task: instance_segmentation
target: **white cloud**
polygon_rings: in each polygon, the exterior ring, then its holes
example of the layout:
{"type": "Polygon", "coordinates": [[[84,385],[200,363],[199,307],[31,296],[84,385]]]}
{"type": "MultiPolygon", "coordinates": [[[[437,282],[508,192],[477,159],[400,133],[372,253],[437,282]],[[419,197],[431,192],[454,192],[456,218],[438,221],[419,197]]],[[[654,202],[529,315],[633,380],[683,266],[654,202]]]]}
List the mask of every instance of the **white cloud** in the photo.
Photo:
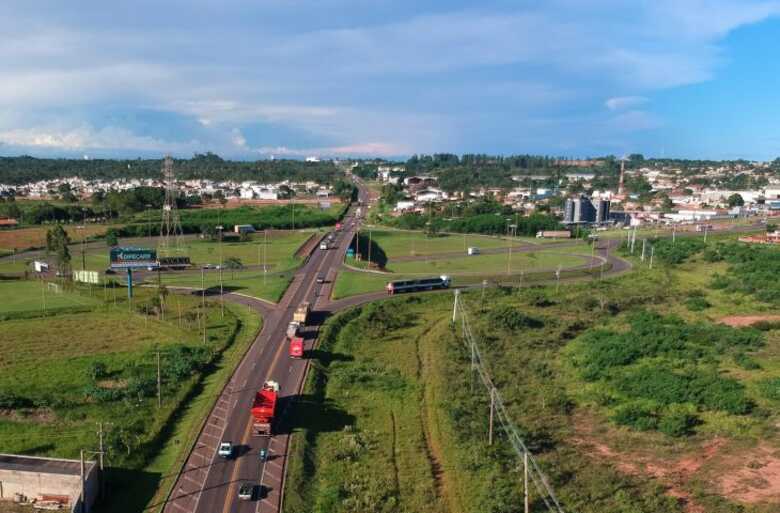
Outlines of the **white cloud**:
{"type": "Polygon", "coordinates": [[[196,140],[185,143],[166,141],[150,137],[135,134],[121,127],[105,127],[97,129],[89,125],[85,124],[80,126],[66,128],[60,127],[40,127],[0,130],[0,143],[10,146],[64,150],[68,151],[81,150],[140,150],[164,153],[168,152],[185,153],[197,150],[202,144],[196,140]]]}
{"type": "Polygon", "coordinates": [[[626,96],[622,97],[613,97],[606,100],[604,105],[610,110],[620,110],[641,105],[649,101],[646,97],[636,96],[626,96]]]}

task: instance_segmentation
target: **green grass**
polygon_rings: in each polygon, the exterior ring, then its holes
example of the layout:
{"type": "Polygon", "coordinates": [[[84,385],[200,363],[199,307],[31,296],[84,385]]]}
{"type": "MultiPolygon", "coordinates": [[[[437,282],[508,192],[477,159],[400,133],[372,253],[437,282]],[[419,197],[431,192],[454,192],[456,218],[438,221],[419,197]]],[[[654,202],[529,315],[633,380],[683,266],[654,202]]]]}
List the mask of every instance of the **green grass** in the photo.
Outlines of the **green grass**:
{"type": "Polygon", "coordinates": [[[121,289],[115,307],[112,301],[80,307],[89,311],[66,310],[48,317],[13,318],[2,322],[0,333],[0,445],[8,452],[72,458],[77,458],[81,449],[96,448],[96,430],[99,422],[104,423],[109,471],[109,501],[98,508],[103,511],[122,512],[140,511],[155,495],[162,477],[173,471],[197,430],[197,425],[208,411],[208,405],[254,337],[259,325],[257,316],[244,307],[228,305],[222,319],[218,303],[209,300],[203,310],[199,298],[187,295],[167,295],[164,317],[139,313],[151,306],[157,292],[150,289],[138,289],[131,309],[121,289]],[[161,352],[163,376],[163,408],[156,408],[156,350],[161,352]],[[204,316],[207,324],[207,338],[204,345],[200,321],[204,316]],[[92,377],[97,364],[104,368],[98,378],[92,377]],[[117,393],[120,398],[102,397],[98,394],[117,393]],[[186,354],[193,354],[192,363],[187,363],[186,354]]]}
{"type": "MultiPolygon", "coordinates": [[[[720,378],[737,380],[756,407],[748,413],[731,414],[704,406],[694,410],[699,421],[688,434],[679,437],[617,425],[612,414],[630,392],[609,390],[604,384],[585,382],[572,362],[573,350],[583,343],[580,336],[595,329],[627,331],[629,316],[642,310],[683,317],[687,323],[714,322],[726,315],[777,313],[777,309],[750,296],[710,289],[712,274],[725,272],[727,264],[708,264],[698,257],[676,267],[657,262],[651,271],[646,263],[630,274],[608,280],[540,288],[488,290],[483,302],[479,291],[464,293],[473,332],[478,334],[485,363],[525,441],[530,445],[566,510],[593,513],[606,511],[646,513],[684,511],[681,505],[667,492],[669,485],[692,495],[694,502],[710,513],[766,513],[777,510],[778,501],[741,505],[720,496],[723,475],[753,466],[756,445],[780,450],[775,434],[780,396],[766,387],[780,378],[780,329],[765,331],[765,345],[740,357],[738,347],[710,350],[726,332],[709,327],[710,339],[699,341],[706,350],[699,359],[690,347],[673,358],[678,371],[715,368],[720,378]],[[689,478],[675,479],[677,464],[706,460],[689,478]],[[536,320],[532,327],[511,328],[515,312],[536,320]],[[703,297],[711,306],[696,312],[688,307],[690,297],[703,297]],[[669,468],[672,476],[665,480],[647,472],[647,468],[669,468]],[[702,450],[718,439],[724,446],[703,458],[702,450]]],[[[469,353],[448,326],[452,298],[450,294],[396,297],[382,313],[372,304],[356,314],[335,318],[322,338],[329,352],[317,353],[291,451],[286,511],[351,511],[349,504],[369,504],[377,497],[401,511],[504,511],[521,501],[517,463],[500,435],[494,447],[486,445],[488,395],[470,393],[469,353]],[[397,426],[415,426],[417,433],[405,434],[416,449],[411,456],[393,435],[390,411],[397,426]],[[440,469],[433,496],[429,491],[431,469],[440,469]],[[393,478],[397,466],[399,476],[412,476],[417,486],[393,478]],[[435,465],[418,456],[422,453],[434,455],[435,465]],[[416,407],[407,410],[401,396],[416,407]]],[[[377,290],[387,282],[387,276],[347,271],[339,274],[334,295],[377,290]]],[[[538,498],[532,509],[544,509],[538,498]]],[[[652,361],[671,358],[663,354],[652,361]]]]}
{"type": "MultiPolygon", "coordinates": [[[[536,239],[518,237],[512,240],[501,238],[479,235],[440,235],[433,237],[427,237],[423,232],[381,229],[375,230],[371,229],[371,238],[384,250],[390,263],[394,257],[405,256],[430,255],[441,253],[454,252],[466,253],[466,247],[475,246],[481,249],[500,248],[527,243],[535,243],[536,239]]],[[[366,235],[366,230],[362,230],[361,234],[366,235]]]]}
{"type": "Polygon", "coordinates": [[[326,337],[325,347],[330,353],[319,363],[327,367],[326,375],[315,369],[307,385],[305,398],[319,398],[315,408],[322,408],[314,416],[306,406],[294,413],[293,422],[304,421],[294,436],[293,449],[299,455],[306,452],[310,462],[308,470],[296,463],[291,466],[286,493],[285,508],[286,513],[359,511],[415,511],[438,512],[451,511],[437,494],[425,448],[424,411],[420,407],[424,387],[419,370],[419,356],[410,341],[415,340],[428,330],[427,324],[417,323],[376,345],[354,343],[363,333],[360,320],[351,322],[333,338],[326,337]]]}
{"type": "MultiPolygon", "coordinates": [[[[224,352],[211,373],[207,375],[199,385],[197,395],[184,405],[172,428],[171,434],[162,446],[159,452],[143,469],[145,473],[162,475],[157,491],[146,508],[152,508],[161,503],[175,482],[175,472],[184,462],[199,433],[203,423],[211,410],[221,391],[251,345],[262,326],[262,319],[248,307],[232,303],[229,307],[242,322],[242,328],[234,343],[224,352]]],[[[128,513],[134,510],[128,509],[128,513]]]]}
{"type": "MultiPolygon", "coordinates": [[[[422,274],[426,275],[446,274],[456,276],[462,274],[499,274],[506,273],[508,268],[511,273],[544,269],[555,269],[559,266],[564,268],[578,266],[587,263],[589,257],[546,251],[523,253],[504,254],[469,256],[458,257],[454,258],[393,262],[388,263],[388,268],[395,273],[406,275],[422,274]]],[[[586,249],[583,244],[582,253],[586,249]]]]}
{"type": "Polygon", "coordinates": [[[0,295],[3,299],[0,303],[0,314],[27,311],[43,311],[45,302],[46,309],[57,309],[65,307],[86,306],[93,306],[99,303],[103,293],[101,289],[96,288],[93,296],[89,295],[88,291],[76,292],[70,292],[65,288],[61,288],[62,292],[58,293],[51,289],[43,282],[34,280],[21,280],[17,281],[0,281],[0,295]]]}
{"type": "MultiPolygon", "coordinates": [[[[222,287],[240,293],[276,302],[282,297],[292,278],[293,272],[299,264],[299,260],[290,258],[287,262],[279,262],[279,269],[272,272],[265,273],[260,269],[242,270],[234,271],[222,270],[222,287]]],[[[163,283],[172,286],[190,287],[200,289],[202,282],[200,273],[183,272],[181,273],[167,273],[162,275],[163,283]]],[[[218,289],[220,285],[219,271],[210,270],[205,273],[203,282],[206,288],[218,289]]],[[[150,282],[155,281],[151,277],[150,282]]]]}
{"type": "MultiPolygon", "coordinates": [[[[289,264],[289,260],[301,246],[312,234],[312,230],[292,231],[283,231],[273,230],[268,233],[268,243],[265,245],[262,232],[255,233],[250,241],[225,243],[196,239],[185,239],[180,253],[184,256],[189,256],[194,265],[216,264],[220,264],[220,250],[223,261],[229,258],[237,258],[246,266],[258,266],[265,262],[269,269],[283,271],[289,264]],[[266,246],[264,258],[262,246],[266,246]]],[[[87,269],[104,270],[109,266],[109,248],[96,251],[92,251],[87,254],[87,269]]],[[[80,268],[81,258],[80,253],[76,250],[72,255],[74,267],[80,268]]]]}

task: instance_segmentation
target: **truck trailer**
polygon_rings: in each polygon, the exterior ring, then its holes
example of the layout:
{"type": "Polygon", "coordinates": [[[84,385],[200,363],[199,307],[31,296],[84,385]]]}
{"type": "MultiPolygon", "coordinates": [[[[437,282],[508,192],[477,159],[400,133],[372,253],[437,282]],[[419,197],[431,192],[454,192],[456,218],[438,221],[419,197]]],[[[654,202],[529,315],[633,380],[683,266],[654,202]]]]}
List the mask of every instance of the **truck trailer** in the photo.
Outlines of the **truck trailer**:
{"type": "Polygon", "coordinates": [[[265,381],[263,388],[256,393],[251,410],[253,421],[252,432],[254,436],[272,436],[276,405],[280,388],[279,384],[274,381],[265,381]]]}
{"type": "Polygon", "coordinates": [[[305,326],[310,312],[310,304],[307,302],[302,302],[296,309],[293,316],[293,321],[298,322],[300,326],[305,326]]]}
{"type": "Polygon", "coordinates": [[[535,238],[571,238],[571,232],[567,230],[546,230],[542,231],[538,231],[535,238]]]}

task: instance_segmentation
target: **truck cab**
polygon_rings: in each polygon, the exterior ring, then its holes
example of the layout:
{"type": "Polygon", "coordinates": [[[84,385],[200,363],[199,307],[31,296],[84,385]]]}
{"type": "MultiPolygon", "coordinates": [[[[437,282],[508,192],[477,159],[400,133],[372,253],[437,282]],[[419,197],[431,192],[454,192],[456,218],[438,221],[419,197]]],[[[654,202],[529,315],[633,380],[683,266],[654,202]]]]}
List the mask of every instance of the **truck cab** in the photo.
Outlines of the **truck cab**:
{"type": "Polygon", "coordinates": [[[289,358],[302,358],[304,354],[304,339],[301,337],[294,337],[290,339],[289,350],[289,358]]]}

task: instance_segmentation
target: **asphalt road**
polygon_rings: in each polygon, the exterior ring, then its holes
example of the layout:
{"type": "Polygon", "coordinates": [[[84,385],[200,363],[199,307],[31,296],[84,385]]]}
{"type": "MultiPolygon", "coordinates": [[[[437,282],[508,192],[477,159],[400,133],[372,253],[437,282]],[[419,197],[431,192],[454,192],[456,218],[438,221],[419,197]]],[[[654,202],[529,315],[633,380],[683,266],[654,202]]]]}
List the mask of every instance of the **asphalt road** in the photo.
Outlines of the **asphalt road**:
{"type": "MultiPolygon", "coordinates": [[[[311,350],[321,322],[330,311],[328,299],[333,279],[356,228],[353,209],[344,219],[344,228],[335,238],[339,249],[321,250],[317,246],[296,273],[291,284],[279,304],[275,306],[238,294],[229,294],[226,298],[253,307],[264,316],[263,328],[218,399],[167,501],[164,511],[186,513],[275,512],[280,510],[288,433],[277,433],[271,438],[252,436],[250,408],[256,391],[268,380],[279,382],[281,389],[277,410],[283,415],[285,409],[300,392],[307,364],[306,359],[290,359],[287,354],[286,328],[297,306],[307,300],[313,307],[313,322],[305,330],[306,350],[311,350]],[[257,500],[247,501],[238,499],[238,488],[243,481],[259,484],[257,500]],[[233,459],[223,459],[216,455],[217,445],[225,439],[237,446],[233,459]],[[268,450],[269,458],[266,462],[259,461],[258,454],[262,448],[268,450]],[[329,283],[317,284],[318,275],[325,277],[329,283]]],[[[368,200],[367,191],[361,187],[361,199],[368,200]]]]}

